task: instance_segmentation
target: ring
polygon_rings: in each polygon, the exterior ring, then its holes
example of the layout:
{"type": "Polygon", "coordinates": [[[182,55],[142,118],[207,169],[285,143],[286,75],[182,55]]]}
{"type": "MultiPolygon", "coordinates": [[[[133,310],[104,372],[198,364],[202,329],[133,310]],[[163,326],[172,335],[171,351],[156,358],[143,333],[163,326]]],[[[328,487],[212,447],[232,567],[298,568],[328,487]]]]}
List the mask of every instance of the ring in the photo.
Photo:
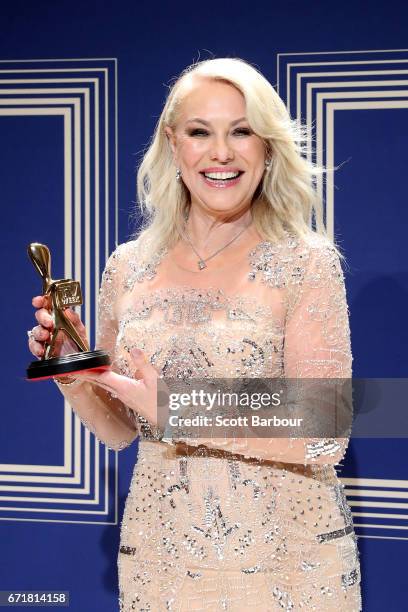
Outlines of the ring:
{"type": "Polygon", "coordinates": [[[34,334],[33,329],[29,329],[31,330],[27,330],[27,335],[29,339],[34,337],[34,334]]]}

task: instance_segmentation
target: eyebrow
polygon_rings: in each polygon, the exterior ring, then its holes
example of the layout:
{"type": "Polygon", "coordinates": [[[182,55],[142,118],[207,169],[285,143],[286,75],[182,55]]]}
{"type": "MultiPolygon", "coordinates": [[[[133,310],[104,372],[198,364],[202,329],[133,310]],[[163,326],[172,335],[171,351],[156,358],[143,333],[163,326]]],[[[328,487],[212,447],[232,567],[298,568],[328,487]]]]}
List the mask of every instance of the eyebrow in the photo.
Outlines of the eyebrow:
{"type": "MultiPolygon", "coordinates": [[[[206,121],[206,120],[196,117],[185,122],[187,123],[196,122],[201,123],[207,126],[211,125],[209,124],[211,123],[206,121]]],[[[242,117],[240,118],[235,120],[231,122],[231,124],[232,126],[237,124],[241,122],[242,121],[247,121],[247,119],[246,117],[242,117]]]]}

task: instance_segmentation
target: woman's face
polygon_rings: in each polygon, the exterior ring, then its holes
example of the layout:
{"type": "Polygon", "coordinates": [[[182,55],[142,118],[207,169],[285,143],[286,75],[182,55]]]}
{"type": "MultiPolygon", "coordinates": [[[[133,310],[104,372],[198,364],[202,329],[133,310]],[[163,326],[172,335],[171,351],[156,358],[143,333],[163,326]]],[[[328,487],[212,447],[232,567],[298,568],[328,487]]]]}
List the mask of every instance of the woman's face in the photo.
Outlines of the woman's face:
{"type": "Polygon", "coordinates": [[[181,103],[175,129],[165,128],[173,151],[175,164],[181,171],[182,179],[190,192],[192,205],[199,205],[208,212],[235,213],[246,210],[250,207],[254,193],[262,178],[265,168],[265,145],[262,138],[253,133],[246,118],[245,98],[234,86],[224,82],[206,79],[199,81],[185,97],[181,103]]]}

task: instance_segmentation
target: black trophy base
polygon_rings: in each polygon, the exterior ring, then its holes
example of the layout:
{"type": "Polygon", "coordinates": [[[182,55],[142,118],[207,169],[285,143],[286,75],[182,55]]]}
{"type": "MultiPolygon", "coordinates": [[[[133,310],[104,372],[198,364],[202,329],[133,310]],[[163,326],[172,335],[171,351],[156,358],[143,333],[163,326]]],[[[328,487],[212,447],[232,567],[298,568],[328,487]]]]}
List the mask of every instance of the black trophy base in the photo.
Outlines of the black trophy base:
{"type": "Polygon", "coordinates": [[[62,376],[86,370],[105,370],[109,368],[111,364],[109,356],[105,351],[99,350],[95,350],[46,359],[32,362],[27,369],[27,380],[37,380],[48,379],[57,376],[62,376]]]}

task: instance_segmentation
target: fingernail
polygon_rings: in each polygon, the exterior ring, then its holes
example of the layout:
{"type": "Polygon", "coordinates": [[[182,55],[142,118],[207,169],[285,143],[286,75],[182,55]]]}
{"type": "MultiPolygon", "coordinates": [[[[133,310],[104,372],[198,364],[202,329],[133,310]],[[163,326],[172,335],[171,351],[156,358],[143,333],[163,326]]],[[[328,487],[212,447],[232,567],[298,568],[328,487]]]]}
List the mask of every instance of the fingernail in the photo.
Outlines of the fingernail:
{"type": "Polygon", "coordinates": [[[135,356],[138,357],[142,356],[143,352],[142,350],[138,348],[134,348],[132,351],[135,356]]]}

